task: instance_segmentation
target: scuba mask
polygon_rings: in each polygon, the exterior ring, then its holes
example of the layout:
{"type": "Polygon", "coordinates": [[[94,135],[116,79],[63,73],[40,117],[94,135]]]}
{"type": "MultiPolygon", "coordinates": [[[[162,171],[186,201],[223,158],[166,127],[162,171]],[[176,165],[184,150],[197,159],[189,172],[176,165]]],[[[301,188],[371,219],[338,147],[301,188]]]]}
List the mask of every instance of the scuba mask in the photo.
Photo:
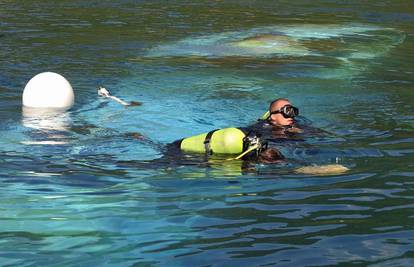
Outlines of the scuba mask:
{"type": "Polygon", "coordinates": [[[283,117],[287,119],[288,118],[293,118],[299,115],[299,110],[298,108],[293,106],[289,104],[284,106],[278,110],[271,112],[270,111],[270,115],[274,114],[278,114],[278,113],[282,114],[283,117]]]}

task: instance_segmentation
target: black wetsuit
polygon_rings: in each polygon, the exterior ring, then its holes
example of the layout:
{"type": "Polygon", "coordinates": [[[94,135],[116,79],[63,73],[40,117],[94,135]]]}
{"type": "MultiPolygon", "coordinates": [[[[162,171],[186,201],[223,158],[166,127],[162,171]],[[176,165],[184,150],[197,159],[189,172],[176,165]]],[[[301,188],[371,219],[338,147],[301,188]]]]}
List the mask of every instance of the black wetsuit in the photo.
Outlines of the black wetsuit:
{"type": "Polygon", "coordinates": [[[259,120],[258,122],[245,128],[246,130],[255,132],[259,134],[262,139],[270,142],[274,142],[297,141],[303,141],[305,140],[302,134],[302,129],[301,132],[293,131],[296,129],[301,129],[302,127],[296,124],[289,126],[278,126],[270,124],[268,121],[263,120],[259,120]]]}

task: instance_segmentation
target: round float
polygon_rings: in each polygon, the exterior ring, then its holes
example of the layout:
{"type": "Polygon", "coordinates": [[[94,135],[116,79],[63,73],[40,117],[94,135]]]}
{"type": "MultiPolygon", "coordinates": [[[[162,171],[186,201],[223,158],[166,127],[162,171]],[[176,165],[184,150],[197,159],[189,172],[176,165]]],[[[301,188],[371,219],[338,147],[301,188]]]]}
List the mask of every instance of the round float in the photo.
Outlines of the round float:
{"type": "Polygon", "coordinates": [[[26,85],[24,89],[23,94],[22,101],[24,106],[28,107],[39,108],[70,108],[74,103],[74,94],[73,89],[70,83],[61,75],[56,73],[50,72],[43,72],[33,77],[26,85]]]}

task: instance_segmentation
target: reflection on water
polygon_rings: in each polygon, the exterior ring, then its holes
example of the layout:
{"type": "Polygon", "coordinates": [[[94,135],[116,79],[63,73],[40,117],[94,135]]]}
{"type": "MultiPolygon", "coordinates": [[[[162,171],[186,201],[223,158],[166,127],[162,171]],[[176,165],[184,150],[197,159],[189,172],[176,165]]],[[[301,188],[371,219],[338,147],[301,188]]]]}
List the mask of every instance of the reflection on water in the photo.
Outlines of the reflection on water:
{"type": "Polygon", "coordinates": [[[48,109],[36,108],[22,107],[22,122],[23,126],[39,130],[47,130],[68,131],[71,121],[69,114],[66,109],[48,109]]]}
{"type": "Polygon", "coordinates": [[[41,144],[45,145],[47,144],[52,145],[65,144],[67,141],[67,137],[64,133],[68,133],[72,121],[68,112],[66,109],[50,109],[36,108],[22,107],[22,119],[21,121],[23,126],[35,130],[30,136],[32,140],[25,140],[21,142],[24,144],[41,144]]]}
{"type": "Polygon", "coordinates": [[[58,1],[0,1],[0,135],[0,265],[9,266],[348,266],[411,266],[413,262],[413,197],[414,192],[413,139],[413,11],[409,4],[395,1],[324,2],[314,1],[199,1],[191,3],[156,1],[110,1],[93,3],[63,0],[58,1]],[[162,147],[175,140],[219,128],[250,125],[265,111],[270,100],[277,97],[289,97],[309,121],[309,125],[324,131],[323,135],[312,134],[300,140],[285,142],[274,140],[273,145],[281,149],[288,161],[277,165],[252,164],[246,171],[241,161],[225,161],[218,159],[164,157],[162,147]],[[41,114],[21,110],[21,94],[26,80],[41,71],[55,71],[65,74],[77,90],[77,103],[70,112],[41,114]],[[347,173],[325,176],[294,173],[295,168],[314,163],[325,164],[337,162],[351,168],[347,173]],[[101,84],[123,99],[143,101],[143,106],[127,108],[97,97],[96,89],[101,84]],[[145,136],[146,141],[138,140],[133,136],[145,136]]]}

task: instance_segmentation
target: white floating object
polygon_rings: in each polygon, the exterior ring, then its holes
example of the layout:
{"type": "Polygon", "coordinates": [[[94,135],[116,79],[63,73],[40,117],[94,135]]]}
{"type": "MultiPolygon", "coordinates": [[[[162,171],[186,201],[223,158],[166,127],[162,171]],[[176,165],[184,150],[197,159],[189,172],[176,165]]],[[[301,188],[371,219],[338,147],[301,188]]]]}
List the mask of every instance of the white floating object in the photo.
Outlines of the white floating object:
{"type": "Polygon", "coordinates": [[[74,93],[71,85],[64,77],[59,74],[51,72],[43,72],[33,77],[27,84],[24,89],[23,94],[23,105],[27,107],[42,108],[70,108],[74,103],[74,93]]]}

